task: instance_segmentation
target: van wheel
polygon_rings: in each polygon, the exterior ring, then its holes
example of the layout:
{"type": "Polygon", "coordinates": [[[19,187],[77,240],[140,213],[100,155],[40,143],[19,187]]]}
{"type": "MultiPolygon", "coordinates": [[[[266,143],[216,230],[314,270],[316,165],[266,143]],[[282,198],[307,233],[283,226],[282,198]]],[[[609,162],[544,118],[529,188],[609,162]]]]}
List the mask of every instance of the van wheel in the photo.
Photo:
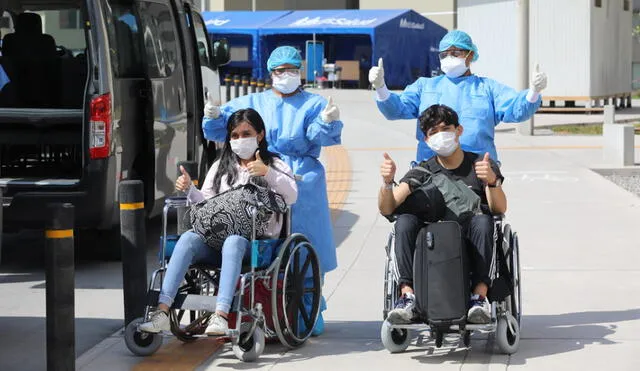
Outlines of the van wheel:
{"type": "Polygon", "coordinates": [[[103,230],[89,230],[79,231],[76,243],[76,250],[79,256],[91,259],[110,261],[117,261],[121,260],[120,235],[120,227],[103,230]]]}

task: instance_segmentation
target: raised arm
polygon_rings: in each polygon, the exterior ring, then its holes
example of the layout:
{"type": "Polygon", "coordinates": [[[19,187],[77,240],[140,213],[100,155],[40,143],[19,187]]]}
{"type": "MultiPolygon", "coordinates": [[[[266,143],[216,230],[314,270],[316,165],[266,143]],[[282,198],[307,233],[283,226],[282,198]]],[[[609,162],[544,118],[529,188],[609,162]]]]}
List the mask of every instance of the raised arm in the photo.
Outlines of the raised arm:
{"type": "Polygon", "coordinates": [[[306,129],[306,134],[307,140],[317,145],[326,146],[336,145],[341,143],[341,134],[344,124],[340,121],[338,108],[334,103],[330,96],[326,104],[324,98],[317,96],[318,101],[314,105],[312,111],[305,117],[311,120],[306,129]]]}
{"type": "Polygon", "coordinates": [[[216,107],[212,102],[208,102],[205,108],[205,116],[203,117],[202,126],[205,138],[210,141],[223,142],[225,141],[227,133],[227,121],[232,114],[239,109],[251,107],[250,104],[251,94],[234,99],[219,107],[216,107]]]}

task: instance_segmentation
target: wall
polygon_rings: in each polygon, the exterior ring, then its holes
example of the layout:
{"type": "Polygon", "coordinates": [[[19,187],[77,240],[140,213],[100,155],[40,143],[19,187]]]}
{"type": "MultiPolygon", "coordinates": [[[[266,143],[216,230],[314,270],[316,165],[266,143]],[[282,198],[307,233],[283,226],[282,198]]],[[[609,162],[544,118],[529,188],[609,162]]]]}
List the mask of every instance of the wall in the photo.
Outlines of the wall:
{"type": "Polygon", "coordinates": [[[530,66],[540,63],[540,67],[548,76],[548,86],[543,95],[549,96],[591,96],[590,73],[591,63],[589,58],[590,52],[590,9],[594,0],[533,0],[530,6],[530,66]]]}
{"type": "Polygon", "coordinates": [[[631,88],[632,68],[632,10],[624,11],[622,1],[612,0],[603,0],[603,8],[597,8],[591,7],[591,95],[602,95],[629,92],[631,88]]]}
{"type": "Polygon", "coordinates": [[[509,86],[516,86],[517,70],[515,44],[516,11],[515,2],[511,0],[458,0],[458,28],[468,33],[478,48],[479,58],[471,67],[471,71],[481,76],[490,77],[509,86]]]}
{"type": "MultiPolygon", "coordinates": [[[[353,6],[354,0],[255,0],[256,6],[256,10],[297,10],[320,9],[345,9],[353,6]]],[[[252,0],[209,0],[208,5],[210,7],[206,10],[216,11],[231,10],[252,10],[252,0]]]]}
{"type": "Polygon", "coordinates": [[[378,0],[360,0],[360,9],[412,9],[449,30],[455,28],[456,10],[456,3],[462,0],[404,0],[400,1],[378,0]]]}
{"type": "MultiPolygon", "coordinates": [[[[632,73],[631,11],[623,11],[623,0],[603,0],[603,9],[594,9],[594,0],[530,0],[530,34],[529,57],[531,73],[536,62],[548,76],[548,86],[544,93],[548,96],[596,96],[629,92],[632,73]]],[[[519,45],[515,34],[517,17],[515,0],[459,0],[458,19],[459,28],[470,33],[479,49],[480,59],[471,67],[475,73],[493,78],[510,86],[517,86],[516,49],[519,45]]]]}

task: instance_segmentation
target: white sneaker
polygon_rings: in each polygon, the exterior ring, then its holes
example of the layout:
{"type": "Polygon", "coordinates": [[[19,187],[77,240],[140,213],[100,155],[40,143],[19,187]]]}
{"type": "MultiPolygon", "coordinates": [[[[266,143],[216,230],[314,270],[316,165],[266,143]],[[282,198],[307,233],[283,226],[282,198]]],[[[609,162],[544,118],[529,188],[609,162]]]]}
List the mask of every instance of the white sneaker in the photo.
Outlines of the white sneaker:
{"type": "Polygon", "coordinates": [[[170,320],[166,312],[159,310],[152,314],[149,321],[141,324],[139,326],[140,331],[151,333],[158,333],[162,331],[166,331],[167,332],[171,331],[170,324],[170,320]]]}
{"type": "Polygon", "coordinates": [[[228,323],[227,319],[216,313],[213,313],[209,320],[209,324],[205,331],[206,335],[211,335],[216,336],[225,335],[228,330],[228,323]]]}
{"type": "Polygon", "coordinates": [[[491,318],[491,305],[486,297],[482,297],[478,295],[472,295],[470,303],[470,308],[467,315],[467,322],[477,324],[486,324],[490,322],[491,318]]]}

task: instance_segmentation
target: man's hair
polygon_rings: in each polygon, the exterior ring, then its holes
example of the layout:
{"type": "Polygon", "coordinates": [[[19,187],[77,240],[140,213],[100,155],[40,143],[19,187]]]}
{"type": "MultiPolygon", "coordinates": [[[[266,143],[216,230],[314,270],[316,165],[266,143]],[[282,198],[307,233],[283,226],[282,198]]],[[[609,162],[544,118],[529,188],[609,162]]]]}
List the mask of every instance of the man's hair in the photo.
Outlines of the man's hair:
{"type": "Polygon", "coordinates": [[[453,125],[457,128],[459,125],[458,116],[456,112],[448,106],[439,104],[435,104],[424,110],[419,117],[420,129],[426,137],[429,130],[443,122],[447,125],[453,125]]]}

